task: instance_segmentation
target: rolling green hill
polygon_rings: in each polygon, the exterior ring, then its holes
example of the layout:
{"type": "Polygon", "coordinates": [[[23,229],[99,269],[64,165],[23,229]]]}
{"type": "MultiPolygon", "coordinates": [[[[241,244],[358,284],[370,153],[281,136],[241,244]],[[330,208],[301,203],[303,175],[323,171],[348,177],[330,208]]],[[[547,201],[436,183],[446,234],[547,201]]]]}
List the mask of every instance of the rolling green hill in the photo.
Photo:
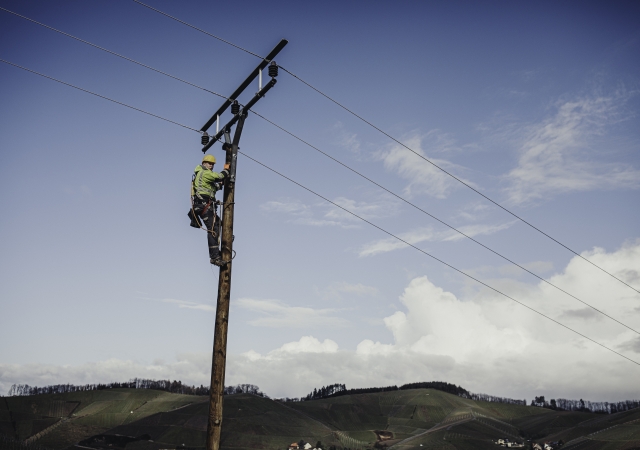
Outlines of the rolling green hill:
{"type": "MultiPolygon", "coordinates": [[[[324,447],[334,446],[353,450],[385,447],[397,450],[449,449],[456,450],[501,448],[492,443],[500,437],[521,442],[528,438],[538,442],[564,440],[566,449],[640,449],[640,409],[611,415],[601,415],[578,412],[562,412],[528,406],[474,401],[432,389],[414,389],[352,395],[302,402],[285,403],[247,394],[225,396],[222,448],[235,450],[254,449],[286,449],[289,444],[302,439],[313,444],[320,440],[324,447]]],[[[62,394],[0,398],[0,433],[36,445],[56,450],[69,448],[79,444],[81,448],[143,450],[156,450],[169,448],[204,447],[209,397],[172,394],[161,391],[138,389],[109,389],[105,390],[62,394]]]]}

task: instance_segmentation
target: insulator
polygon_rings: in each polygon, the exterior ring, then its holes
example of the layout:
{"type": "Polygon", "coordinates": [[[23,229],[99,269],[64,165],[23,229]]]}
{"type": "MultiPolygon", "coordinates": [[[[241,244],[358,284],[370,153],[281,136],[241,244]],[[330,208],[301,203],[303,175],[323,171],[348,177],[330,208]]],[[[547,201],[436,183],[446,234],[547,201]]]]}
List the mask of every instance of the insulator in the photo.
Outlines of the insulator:
{"type": "Polygon", "coordinates": [[[268,75],[273,78],[277,77],[278,75],[278,67],[275,61],[271,61],[271,62],[268,69],[268,75]]]}
{"type": "Polygon", "coordinates": [[[207,134],[203,134],[201,137],[201,144],[203,145],[207,145],[209,142],[209,135],[207,134]]]}
{"type": "Polygon", "coordinates": [[[231,106],[231,111],[233,115],[235,115],[239,114],[240,110],[240,106],[237,101],[238,100],[234,100],[233,104],[231,106]]]}

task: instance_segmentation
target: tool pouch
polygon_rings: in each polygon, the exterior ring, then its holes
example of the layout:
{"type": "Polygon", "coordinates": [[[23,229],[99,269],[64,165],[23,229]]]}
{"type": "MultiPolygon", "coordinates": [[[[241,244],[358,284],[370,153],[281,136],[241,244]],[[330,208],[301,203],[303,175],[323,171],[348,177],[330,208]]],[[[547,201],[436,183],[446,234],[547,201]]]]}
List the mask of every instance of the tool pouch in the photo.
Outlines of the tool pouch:
{"type": "Polygon", "coordinates": [[[190,226],[196,228],[200,228],[202,227],[202,223],[200,219],[196,213],[195,213],[193,208],[191,208],[188,213],[188,217],[189,217],[191,221],[190,226]]]}

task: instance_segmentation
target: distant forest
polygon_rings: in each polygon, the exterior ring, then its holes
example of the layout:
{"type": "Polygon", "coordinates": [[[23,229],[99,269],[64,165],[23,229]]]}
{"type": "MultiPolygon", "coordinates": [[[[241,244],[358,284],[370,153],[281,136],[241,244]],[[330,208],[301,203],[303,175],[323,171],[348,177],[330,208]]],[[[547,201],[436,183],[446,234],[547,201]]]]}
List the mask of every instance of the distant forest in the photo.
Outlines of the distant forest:
{"type": "MultiPolygon", "coordinates": [[[[150,389],[164,391],[177,394],[196,395],[209,395],[209,388],[202,385],[199,387],[186,385],[177,380],[172,381],[168,380],[153,380],[136,378],[127,382],[116,382],[105,384],[95,384],[77,385],[67,384],[53,385],[42,387],[33,387],[26,384],[13,384],[8,393],[8,396],[24,396],[44,394],[58,394],[119,388],[142,389],[150,389]]],[[[227,386],[224,390],[224,395],[246,393],[269,398],[257,386],[250,384],[241,384],[234,386],[227,386]]]]}
{"type": "MultiPolygon", "coordinates": [[[[14,384],[8,392],[8,396],[24,396],[44,394],[58,394],[119,388],[140,389],[151,389],[186,395],[209,395],[209,388],[202,385],[198,387],[184,384],[180,381],[140,379],[136,378],[127,382],[117,383],[76,385],[64,384],[41,387],[34,387],[24,384],[14,384]]],[[[287,402],[309,401],[346,395],[373,393],[426,388],[438,390],[472,400],[500,403],[514,404],[527,406],[526,400],[520,400],[483,394],[471,393],[460,386],[445,382],[436,381],[432,382],[421,382],[405,384],[399,387],[395,385],[382,387],[347,389],[345,384],[335,384],[315,389],[306,396],[301,398],[284,398],[275,400],[287,402]]],[[[594,402],[582,400],[571,400],[562,398],[546,400],[544,396],[540,396],[531,401],[530,406],[546,408],[561,411],[578,411],[605,414],[611,414],[626,411],[640,407],[640,400],[629,400],[618,402],[594,402]]],[[[227,386],[224,390],[225,395],[246,393],[262,397],[270,398],[256,386],[251,384],[239,384],[235,386],[227,386]]]]}
{"type": "MultiPolygon", "coordinates": [[[[306,396],[301,398],[287,398],[283,401],[306,401],[348,395],[426,388],[438,390],[473,400],[500,403],[514,404],[527,406],[526,400],[520,400],[483,394],[471,393],[460,386],[445,382],[422,382],[405,384],[399,387],[395,385],[391,386],[354,389],[347,389],[345,384],[335,384],[315,389],[306,396]]],[[[546,401],[544,396],[540,396],[531,401],[530,406],[546,408],[561,411],[576,411],[609,414],[626,411],[640,407],[640,400],[629,400],[618,402],[594,402],[582,400],[572,400],[560,398],[546,401]]]]}

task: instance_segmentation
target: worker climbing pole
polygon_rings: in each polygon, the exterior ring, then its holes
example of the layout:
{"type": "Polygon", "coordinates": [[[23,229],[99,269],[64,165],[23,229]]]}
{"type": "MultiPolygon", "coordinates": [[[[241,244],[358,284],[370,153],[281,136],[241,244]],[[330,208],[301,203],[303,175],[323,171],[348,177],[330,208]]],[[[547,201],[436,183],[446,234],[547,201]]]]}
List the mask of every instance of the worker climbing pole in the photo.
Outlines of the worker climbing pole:
{"type": "Polygon", "coordinates": [[[207,450],[219,450],[223,413],[223,396],[225,377],[229,307],[230,303],[232,262],[235,255],[233,248],[233,235],[237,158],[240,139],[249,110],[275,85],[279,68],[273,59],[289,42],[283,39],[276,46],[260,63],[214,114],[201,129],[202,135],[203,153],[207,152],[215,143],[224,138],[222,149],[226,151],[224,171],[228,173],[221,173],[224,184],[222,207],[222,229],[220,243],[220,256],[218,260],[211,259],[211,263],[220,267],[218,286],[210,391],[210,398],[206,446],[207,450]],[[258,76],[259,80],[259,90],[249,102],[243,106],[238,103],[237,98],[258,76]],[[221,130],[219,126],[220,117],[230,106],[233,117],[221,130]],[[271,80],[262,87],[262,71],[266,66],[271,80]],[[211,136],[206,132],[216,122],[216,134],[211,136]],[[231,140],[231,129],[235,125],[233,140],[231,140]]]}

